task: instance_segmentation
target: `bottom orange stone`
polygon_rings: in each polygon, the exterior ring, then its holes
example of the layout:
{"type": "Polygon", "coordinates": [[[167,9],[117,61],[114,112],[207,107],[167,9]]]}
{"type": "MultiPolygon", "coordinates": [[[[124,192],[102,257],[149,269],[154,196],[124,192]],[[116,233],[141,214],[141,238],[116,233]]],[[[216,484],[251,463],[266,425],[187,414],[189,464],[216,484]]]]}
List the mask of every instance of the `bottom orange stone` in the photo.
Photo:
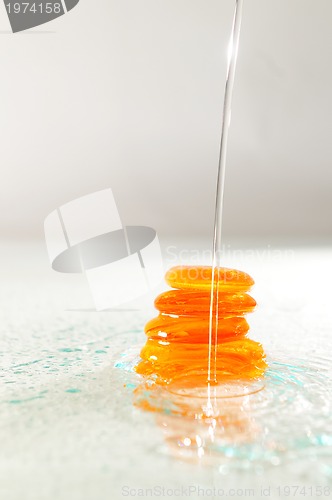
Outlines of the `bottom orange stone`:
{"type": "MultiPolygon", "coordinates": [[[[175,382],[177,378],[186,376],[189,383],[194,387],[206,380],[208,358],[209,320],[212,268],[205,266],[180,266],[170,269],[166,274],[165,280],[173,289],[163,293],[156,298],[155,306],[159,313],[157,317],[147,323],[145,327],[147,341],[140,354],[141,360],[135,368],[136,372],[145,376],[153,377],[156,383],[163,385],[175,382]]],[[[247,337],[249,326],[243,315],[254,310],[257,302],[247,293],[254,283],[250,276],[240,271],[223,268],[218,268],[218,345],[216,353],[217,373],[218,382],[241,379],[256,379],[263,375],[267,367],[264,350],[261,344],[247,337]]]]}

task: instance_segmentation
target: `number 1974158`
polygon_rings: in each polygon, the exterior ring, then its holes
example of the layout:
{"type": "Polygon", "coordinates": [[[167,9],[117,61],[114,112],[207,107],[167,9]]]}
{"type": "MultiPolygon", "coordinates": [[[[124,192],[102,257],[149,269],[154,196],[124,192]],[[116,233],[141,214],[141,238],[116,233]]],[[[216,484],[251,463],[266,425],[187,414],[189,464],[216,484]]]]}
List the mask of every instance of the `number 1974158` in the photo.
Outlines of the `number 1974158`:
{"type": "Polygon", "coordinates": [[[49,2],[45,3],[36,3],[24,2],[20,3],[16,2],[17,3],[9,3],[5,5],[9,14],[13,13],[15,14],[19,14],[32,13],[36,14],[40,13],[41,14],[45,13],[50,14],[61,14],[62,10],[61,3],[53,3],[49,2]]]}

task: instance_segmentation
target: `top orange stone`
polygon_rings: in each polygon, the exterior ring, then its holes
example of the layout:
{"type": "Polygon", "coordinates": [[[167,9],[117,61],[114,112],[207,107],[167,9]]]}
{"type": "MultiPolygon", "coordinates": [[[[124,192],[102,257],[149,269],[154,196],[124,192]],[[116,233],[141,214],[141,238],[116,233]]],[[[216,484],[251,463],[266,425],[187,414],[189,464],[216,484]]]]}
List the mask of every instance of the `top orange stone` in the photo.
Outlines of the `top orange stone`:
{"type": "MultiPolygon", "coordinates": [[[[175,266],[168,271],[165,276],[166,283],[173,288],[186,290],[190,289],[195,290],[207,290],[211,289],[212,273],[212,267],[208,266],[175,266]]],[[[254,280],[247,274],[241,271],[227,268],[220,268],[218,270],[218,290],[224,292],[247,292],[254,284],[254,280]]]]}

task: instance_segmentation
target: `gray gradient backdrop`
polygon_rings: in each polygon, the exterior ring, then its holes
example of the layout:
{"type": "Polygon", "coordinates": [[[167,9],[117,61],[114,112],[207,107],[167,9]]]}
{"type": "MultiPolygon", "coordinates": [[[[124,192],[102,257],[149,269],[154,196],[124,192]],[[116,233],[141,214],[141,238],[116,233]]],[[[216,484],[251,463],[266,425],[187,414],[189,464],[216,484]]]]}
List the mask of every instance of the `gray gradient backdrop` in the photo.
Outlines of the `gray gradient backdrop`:
{"type": "MultiPolygon", "coordinates": [[[[0,233],[3,238],[42,237],[44,217],[59,205],[95,190],[112,187],[124,224],[153,226],[162,235],[211,236],[227,46],[235,1],[227,0],[81,0],[77,7],[63,17],[29,32],[14,35],[10,33],[4,6],[0,12],[1,107],[0,120],[0,233]]],[[[311,243],[323,239],[332,241],[332,59],[332,0],[246,0],[234,101],[225,197],[224,228],[226,237],[301,238],[311,243]]]]}

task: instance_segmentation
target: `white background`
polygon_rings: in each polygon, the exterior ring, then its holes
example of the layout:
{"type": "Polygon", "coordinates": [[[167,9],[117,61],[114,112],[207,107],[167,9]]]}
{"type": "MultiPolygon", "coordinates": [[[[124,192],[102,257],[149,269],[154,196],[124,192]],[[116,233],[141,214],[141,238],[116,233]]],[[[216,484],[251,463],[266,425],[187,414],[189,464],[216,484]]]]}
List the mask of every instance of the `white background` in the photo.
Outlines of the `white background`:
{"type": "MultiPolygon", "coordinates": [[[[168,453],[165,436],[152,415],[133,409],[128,371],[113,368],[127,350],[144,344],[143,324],[155,314],[144,310],[95,312],[84,275],[69,276],[51,271],[43,239],[43,219],[58,206],[87,193],[112,187],[124,223],[150,225],[169,240],[173,251],[178,238],[195,237],[193,249],[211,236],[227,46],[234,0],[81,0],[76,8],[54,22],[25,33],[12,35],[4,7],[0,3],[0,171],[0,238],[40,239],[36,242],[1,242],[0,341],[2,380],[0,386],[1,498],[32,500],[88,500],[121,499],[122,486],[147,487],[162,483],[171,488],[193,483],[203,487],[254,488],[261,499],[260,488],[272,486],[270,499],[278,499],[278,485],[323,486],[331,483],[331,318],[330,294],[331,272],[330,248],[298,249],[290,244],[288,249],[266,248],[270,242],[300,239],[303,243],[317,245],[331,239],[332,219],[331,180],[331,92],[332,0],[246,0],[234,101],[225,202],[225,239],[254,237],[252,249],[226,254],[226,264],[248,271],[257,280],[254,295],[260,307],[250,318],[250,337],[262,342],[268,355],[294,366],[294,378],[304,376],[304,384],[295,386],[300,397],[287,401],[287,394],[265,405],[269,422],[287,410],[295,427],[277,424],[277,435],[270,434],[262,420],[265,437],[271,445],[266,461],[251,463],[243,453],[244,468],[235,469],[239,462],[221,460],[216,469],[173,459],[168,453]],[[283,450],[281,438],[295,446],[293,460],[267,461],[274,446],[283,450]],[[312,399],[301,399],[308,389],[314,392],[312,399]],[[264,248],[254,247],[258,239],[263,240],[264,248]]],[[[165,247],[165,267],[175,264],[165,247]]],[[[184,263],[190,263],[190,246],[185,247],[184,263]]],[[[153,299],[144,301],[152,310],[153,299]]]]}
{"type": "MultiPolygon", "coordinates": [[[[77,7],[63,17],[28,32],[12,35],[4,7],[0,6],[1,111],[0,116],[0,235],[7,238],[43,237],[43,219],[56,207],[79,196],[108,187],[112,188],[125,224],[149,224],[162,235],[211,236],[227,46],[234,4],[229,0],[81,0],[77,7]]],[[[224,227],[226,238],[251,236],[265,239],[299,238],[309,243],[331,239],[332,219],[332,201],[331,92],[332,4],[330,0],[246,0],[245,5],[233,110],[225,200],[224,227]]]]}

